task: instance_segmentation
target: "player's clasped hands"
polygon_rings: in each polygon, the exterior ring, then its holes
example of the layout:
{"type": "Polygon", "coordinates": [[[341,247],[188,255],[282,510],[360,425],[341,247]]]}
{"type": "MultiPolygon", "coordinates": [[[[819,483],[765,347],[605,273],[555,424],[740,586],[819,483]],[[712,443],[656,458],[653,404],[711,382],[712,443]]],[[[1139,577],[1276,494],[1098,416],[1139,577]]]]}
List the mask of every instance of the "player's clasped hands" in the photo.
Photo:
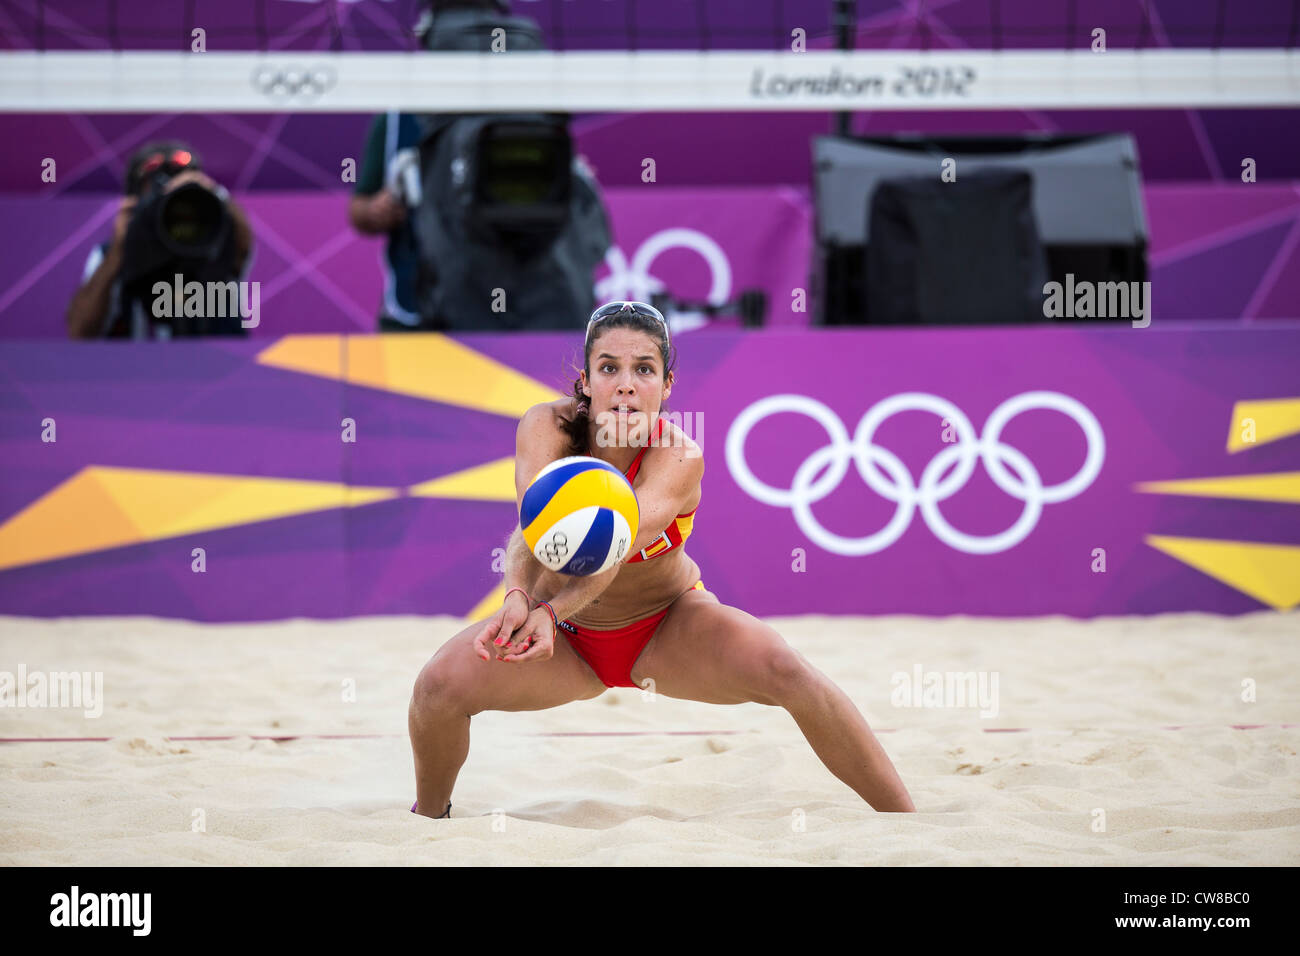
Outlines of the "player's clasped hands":
{"type": "Polygon", "coordinates": [[[491,661],[494,654],[500,662],[521,662],[550,659],[553,655],[555,635],[553,621],[548,611],[541,607],[528,612],[526,600],[513,594],[508,596],[502,607],[485,624],[474,639],[474,651],[483,661],[491,661]]]}

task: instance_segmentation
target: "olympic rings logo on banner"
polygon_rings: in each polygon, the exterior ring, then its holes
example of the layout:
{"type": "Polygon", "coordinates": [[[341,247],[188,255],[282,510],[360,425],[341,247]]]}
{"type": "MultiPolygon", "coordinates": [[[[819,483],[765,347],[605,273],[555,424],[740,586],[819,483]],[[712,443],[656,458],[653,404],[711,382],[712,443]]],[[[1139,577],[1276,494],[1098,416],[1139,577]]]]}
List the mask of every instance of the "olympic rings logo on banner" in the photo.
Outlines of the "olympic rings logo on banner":
{"type": "Polygon", "coordinates": [[[328,66],[319,66],[303,68],[293,65],[280,68],[264,63],[255,69],[252,75],[252,85],[255,90],[273,99],[281,101],[292,99],[309,100],[321,96],[334,86],[337,78],[334,69],[328,66]]]}
{"type": "Polygon", "coordinates": [[[774,395],[750,404],[734,420],[726,438],[726,460],[733,478],[749,495],[766,504],[792,509],[799,528],[811,540],[827,551],[847,556],[860,556],[884,551],[902,536],[918,507],[927,526],[944,543],[955,550],[973,554],[998,554],[1022,542],[1036,526],[1044,505],[1063,501],[1082,493],[1099,474],[1105,455],[1105,438],[1096,416],[1078,400],[1057,392],[1036,391],[1019,394],[1003,402],[989,415],[982,434],[977,434],[967,416],[951,402],[929,393],[913,392],[892,395],[867,409],[851,438],[836,412],[815,399],[795,394],[774,395]],[[1004,428],[1017,414],[1034,409],[1055,410],[1072,419],[1084,433],[1088,447],[1082,467],[1067,481],[1044,487],[1040,474],[1024,453],[1000,440],[1004,428]],[[774,488],[756,478],[745,459],[744,444],[752,428],[768,416],[784,412],[804,414],[823,426],[831,442],[808,456],[797,468],[789,489],[774,488]],[[812,513],[812,505],[834,491],[846,473],[851,460],[871,491],[896,504],[894,515],[882,530],[861,538],[847,538],[825,529],[812,513]],[[986,536],[970,535],[953,528],[938,506],[963,487],[972,474],[978,459],[998,488],[1025,505],[1020,517],[1006,531],[986,536]],[[903,411],[928,411],[945,419],[954,427],[958,440],[937,453],[925,467],[918,485],[898,456],[872,441],[882,422],[903,411]],[[825,475],[813,480],[828,465],[825,475]]]}
{"type": "Polygon", "coordinates": [[[604,258],[612,273],[595,284],[596,299],[628,299],[649,302],[654,294],[665,289],[665,283],[650,272],[652,264],[662,253],[675,249],[685,249],[698,255],[709,269],[710,287],[704,299],[714,305],[725,303],[731,294],[732,272],[727,255],[713,238],[697,230],[684,227],[674,227],[657,232],[646,239],[635,251],[630,262],[620,247],[614,244],[604,258]]]}

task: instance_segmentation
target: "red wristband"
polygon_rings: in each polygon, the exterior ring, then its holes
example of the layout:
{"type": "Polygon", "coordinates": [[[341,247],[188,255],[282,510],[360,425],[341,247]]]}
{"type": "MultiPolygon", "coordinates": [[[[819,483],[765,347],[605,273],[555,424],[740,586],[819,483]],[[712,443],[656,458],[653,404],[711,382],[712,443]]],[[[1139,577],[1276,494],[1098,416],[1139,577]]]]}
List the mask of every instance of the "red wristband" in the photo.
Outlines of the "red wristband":
{"type": "Polygon", "coordinates": [[[503,597],[503,604],[512,592],[517,591],[524,594],[527,603],[531,605],[531,598],[526,591],[526,590],[520,587],[513,587],[507,591],[503,597]]]}

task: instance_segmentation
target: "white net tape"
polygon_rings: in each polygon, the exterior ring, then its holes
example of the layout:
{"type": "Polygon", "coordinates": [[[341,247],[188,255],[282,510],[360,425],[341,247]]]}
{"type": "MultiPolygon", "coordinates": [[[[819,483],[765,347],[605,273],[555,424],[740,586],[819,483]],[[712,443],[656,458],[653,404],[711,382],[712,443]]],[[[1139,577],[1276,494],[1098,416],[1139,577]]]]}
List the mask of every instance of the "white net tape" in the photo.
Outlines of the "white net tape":
{"type": "Polygon", "coordinates": [[[957,110],[1015,108],[1113,108],[1292,107],[1300,105],[1300,51],[1281,49],[1224,50],[1154,49],[1142,51],[885,51],[784,53],[742,52],[394,53],[322,53],[8,52],[0,54],[0,112],[143,112],[148,111],[317,112],[550,110],[576,112],[723,110],[957,110]]]}

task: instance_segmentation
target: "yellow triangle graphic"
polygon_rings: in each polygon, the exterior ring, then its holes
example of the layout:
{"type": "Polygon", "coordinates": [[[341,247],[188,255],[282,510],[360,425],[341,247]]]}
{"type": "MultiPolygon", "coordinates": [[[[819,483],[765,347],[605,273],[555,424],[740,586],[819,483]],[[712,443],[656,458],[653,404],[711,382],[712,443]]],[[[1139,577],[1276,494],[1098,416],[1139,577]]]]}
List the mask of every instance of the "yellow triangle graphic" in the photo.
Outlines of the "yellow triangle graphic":
{"type": "Polygon", "coordinates": [[[1253,401],[1239,401],[1235,403],[1228,435],[1227,452],[1234,453],[1275,441],[1300,433],[1300,398],[1253,401]]]}
{"type": "Polygon", "coordinates": [[[409,487],[408,494],[412,496],[515,502],[514,458],[504,458],[497,461],[467,469],[409,487]]]}
{"type": "Polygon", "coordinates": [[[289,335],[277,340],[257,355],[257,363],[340,380],[345,376],[346,360],[344,349],[346,337],[332,334],[313,334],[309,335],[289,335]]]}
{"type": "Polygon", "coordinates": [[[136,523],[118,504],[95,477],[96,468],[84,469],[50,490],[0,525],[0,570],[120,546],[141,541],[136,523]]]}
{"type": "Polygon", "coordinates": [[[1279,473],[1162,481],[1140,483],[1135,487],[1140,492],[1290,503],[1300,503],[1300,472],[1279,473]]]}
{"type": "Polygon", "coordinates": [[[256,357],[260,364],[336,379],[381,390],[516,418],[533,405],[562,397],[559,392],[455,340],[437,333],[405,333],[382,335],[346,336],[291,335],[276,341],[256,357]]]}
{"type": "Polygon", "coordinates": [[[331,482],[94,466],[89,466],[62,483],[0,525],[0,569],[8,568],[191,533],[328,509],[360,505],[397,496],[398,489],[354,488],[331,482]]]}
{"type": "Polygon", "coordinates": [[[1300,547],[1225,540],[1203,539],[1148,535],[1145,539],[1146,543],[1196,569],[1278,610],[1289,610],[1300,603],[1300,547]]]}

